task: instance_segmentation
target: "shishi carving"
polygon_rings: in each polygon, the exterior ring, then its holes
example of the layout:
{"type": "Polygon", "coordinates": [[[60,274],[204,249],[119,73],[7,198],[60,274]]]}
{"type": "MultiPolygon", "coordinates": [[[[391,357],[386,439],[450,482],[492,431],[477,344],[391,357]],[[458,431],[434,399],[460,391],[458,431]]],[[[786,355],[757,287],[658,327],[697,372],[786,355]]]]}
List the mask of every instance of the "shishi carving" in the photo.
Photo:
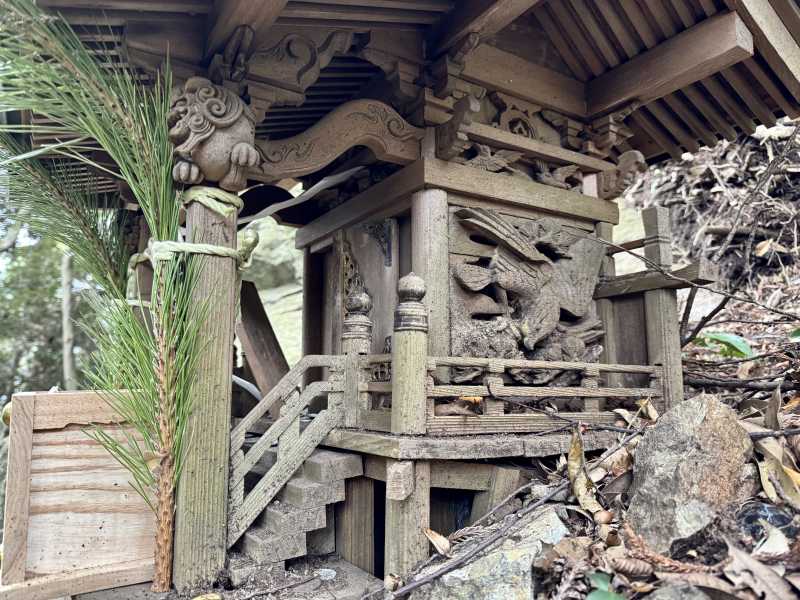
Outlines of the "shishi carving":
{"type": "Polygon", "coordinates": [[[246,172],[260,163],[260,155],[254,145],[255,131],[255,121],[252,111],[235,93],[202,77],[193,77],[188,80],[181,91],[174,93],[169,117],[170,139],[175,146],[173,153],[174,157],[173,177],[176,182],[184,184],[197,184],[205,180],[218,183],[224,190],[237,191],[246,188],[246,172]]]}
{"type": "MultiPolygon", "coordinates": [[[[465,208],[454,213],[460,226],[494,248],[490,256],[453,265],[452,274],[461,291],[453,311],[453,351],[457,355],[499,358],[563,361],[594,361],[599,357],[599,345],[590,345],[602,335],[599,321],[592,311],[592,299],[603,255],[603,247],[590,238],[571,233],[549,218],[514,222],[491,210],[465,208]]],[[[550,382],[562,376],[559,371],[534,372],[519,369],[510,371],[511,378],[522,383],[539,384],[550,382]]],[[[453,374],[454,381],[470,381],[481,374],[481,369],[462,369],[453,374]]]]}

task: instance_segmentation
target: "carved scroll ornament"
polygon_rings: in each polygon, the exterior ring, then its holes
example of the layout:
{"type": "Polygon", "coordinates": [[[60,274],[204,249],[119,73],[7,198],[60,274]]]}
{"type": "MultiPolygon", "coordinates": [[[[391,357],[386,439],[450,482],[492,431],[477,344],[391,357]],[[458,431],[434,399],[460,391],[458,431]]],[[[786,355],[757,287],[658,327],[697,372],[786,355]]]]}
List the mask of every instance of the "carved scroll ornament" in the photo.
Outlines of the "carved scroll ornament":
{"type": "Polygon", "coordinates": [[[260,158],[254,145],[255,129],[254,117],[248,106],[234,93],[202,77],[193,77],[186,82],[182,90],[177,91],[173,96],[169,118],[169,139],[175,146],[173,153],[174,158],[173,177],[176,182],[184,184],[198,184],[205,180],[218,183],[224,190],[237,191],[246,188],[246,171],[258,165],[260,158]]]}
{"type": "Polygon", "coordinates": [[[424,130],[411,125],[390,106],[374,100],[359,99],[342,104],[306,131],[296,136],[281,140],[257,140],[256,144],[261,156],[261,166],[250,174],[253,178],[268,182],[287,177],[297,177],[311,173],[329,164],[347,150],[356,146],[365,146],[374,152],[379,160],[399,164],[408,164],[420,158],[420,141],[424,135],[424,130]]]}
{"type": "Polygon", "coordinates": [[[620,155],[616,169],[599,173],[599,181],[598,196],[603,199],[612,199],[621,195],[629,187],[633,184],[638,173],[644,173],[647,169],[647,165],[643,154],[636,150],[629,150],[620,155]]]}

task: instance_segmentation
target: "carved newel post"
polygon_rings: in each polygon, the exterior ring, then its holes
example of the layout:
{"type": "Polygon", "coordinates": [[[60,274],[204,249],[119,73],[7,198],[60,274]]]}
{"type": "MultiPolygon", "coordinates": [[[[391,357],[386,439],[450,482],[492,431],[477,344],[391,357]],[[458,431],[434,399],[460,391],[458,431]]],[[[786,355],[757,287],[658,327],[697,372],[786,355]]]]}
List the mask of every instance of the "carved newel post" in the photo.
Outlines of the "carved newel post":
{"type": "Polygon", "coordinates": [[[393,433],[408,434],[424,434],[426,430],[426,414],[427,396],[426,392],[427,374],[428,323],[427,309],[422,302],[426,292],[425,281],[412,272],[399,280],[398,287],[399,303],[395,311],[395,320],[392,344],[392,402],[391,429],[393,433]]]}
{"type": "Polygon", "coordinates": [[[366,379],[360,366],[359,356],[369,354],[371,346],[373,325],[368,315],[372,308],[372,299],[366,291],[361,290],[350,294],[345,301],[346,315],[343,322],[342,333],[342,351],[345,355],[345,390],[343,395],[344,411],[344,426],[349,427],[359,427],[359,408],[366,407],[368,400],[366,393],[359,392],[360,382],[366,379]]]}
{"type": "Polygon", "coordinates": [[[231,400],[234,325],[239,292],[237,284],[237,259],[226,248],[236,249],[237,243],[237,217],[241,202],[235,192],[247,186],[246,170],[258,163],[258,153],[254,146],[254,119],[249,108],[236,94],[197,76],[188,80],[180,93],[173,100],[170,118],[170,139],[175,144],[173,178],[181,184],[217,183],[219,187],[192,187],[185,190],[187,240],[221,250],[194,254],[200,265],[200,273],[193,294],[197,303],[207,306],[206,316],[198,335],[202,346],[192,390],[194,402],[189,424],[189,446],[177,492],[173,569],[173,583],[179,591],[199,589],[214,584],[226,564],[231,400]]]}

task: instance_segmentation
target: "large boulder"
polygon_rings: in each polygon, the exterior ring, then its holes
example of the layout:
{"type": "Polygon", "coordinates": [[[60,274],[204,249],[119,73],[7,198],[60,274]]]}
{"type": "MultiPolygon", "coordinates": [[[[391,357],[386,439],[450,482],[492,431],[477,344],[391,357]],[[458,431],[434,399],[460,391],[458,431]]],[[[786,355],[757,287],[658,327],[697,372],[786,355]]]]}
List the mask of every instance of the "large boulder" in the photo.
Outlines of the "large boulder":
{"type": "MultiPolygon", "coordinates": [[[[532,600],[534,596],[534,583],[532,577],[532,566],[535,559],[544,552],[544,544],[553,545],[570,533],[552,508],[548,507],[538,512],[517,532],[476,560],[439,578],[435,582],[412,593],[410,600],[473,600],[479,598],[483,600],[532,600]]],[[[423,576],[441,565],[437,565],[422,572],[423,576]]]]}
{"type": "Polygon", "coordinates": [[[747,465],[752,456],[753,446],[747,433],[739,424],[734,411],[711,396],[701,395],[679,404],[663,415],[655,425],[646,432],[636,451],[631,501],[627,516],[634,530],[656,551],[666,554],[674,541],[688,537],[708,525],[718,513],[741,500],[749,475],[747,465]]]}

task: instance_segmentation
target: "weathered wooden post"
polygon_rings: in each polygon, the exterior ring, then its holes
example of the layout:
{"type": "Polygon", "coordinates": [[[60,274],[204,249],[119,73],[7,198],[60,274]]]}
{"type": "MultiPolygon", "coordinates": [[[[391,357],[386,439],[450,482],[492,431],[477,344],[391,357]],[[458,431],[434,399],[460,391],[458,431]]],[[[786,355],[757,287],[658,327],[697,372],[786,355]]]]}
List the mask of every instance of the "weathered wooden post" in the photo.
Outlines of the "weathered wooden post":
{"type": "Polygon", "coordinates": [[[412,272],[401,279],[398,284],[399,303],[395,312],[395,320],[392,344],[392,403],[391,426],[392,434],[424,434],[426,430],[426,393],[427,373],[426,366],[428,343],[428,324],[427,309],[422,301],[426,291],[424,280],[412,272]]]}
{"type": "Polygon", "coordinates": [[[359,409],[368,407],[362,405],[362,400],[359,385],[362,380],[359,361],[359,355],[365,355],[369,353],[372,339],[372,323],[368,315],[372,307],[372,300],[366,292],[360,291],[352,294],[346,298],[345,305],[346,315],[343,322],[342,333],[342,352],[346,355],[345,364],[344,408],[345,412],[344,423],[346,427],[359,427],[359,409]]]}
{"type": "MultiPolygon", "coordinates": [[[[399,303],[396,309],[392,349],[392,404],[391,427],[393,433],[410,434],[424,434],[426,430],[427,410],[427,385],[428,310],[422,302],[425,292],[425,282],[413,272],[400,279],[398,286],[399,303]]],[[[428,542],[421,530],[430,524],[430,463],[426,461],[388,461],[387,466],[387,481],[385,527],[385,573],[401,574],[407,572],[418,562],[428,557],[428,542]]]]}
{"type": "MultiPolygon", "coordinates": [[[[650,364],[662,364],[664,372],[663,379],[664,396],[659,410],[667,410],[683,400],[683,380],[677,299],[677,295],[675,289],[656,289],[644,292],[648,356],[650,364]]],[[[672,263],[670,235],[669,209],[662,207],[650,207],[642,211],[642,217],[646,239],[644,247],[645,257],[661,268],[669,269],[672,263]]]]}
{"type": "MultiPolygon", "coordinates": [[[[173,584],[181,592],[213,584],[225,566],[227,538],[231,397],[235,316],[239,292],[237,284],[237,259],[225,252],[196,255],[201,273],[193,293],[197,303],[207,304],[206,317],[199,332],[202,348],[193,385],[194,404],[189,423],[189,447],[177,491],[173,570],[173,584]]],[[[181,94],[174,98],[170,138],[176,146],[173,176],[177,182],[192,185],[203,181],[218,182],[220,188],[208,188],[198,195],[192,187],[183,196],[189,200],[186,210],[187,239],[193,243],[235,249],[237,244],[237,216],[242,204],[235,192],[247,186],[246,170],[258,164],[259,156],[254,146],[255,118],[251,110],[235,93],[204,78],[194,77],[186,81],[181,94]],[[189,135],[200,126],[206,127],[207,135],[189,135]]]]}
{"type": "MultiPolygon", "coordinates": [[[[194,398],[193,411],[189,421],[191,446],[187,454],[178,488],[174,548],[174,584],[178,590],[191,590],[213,582],[224,567],[226,555],[232,370],[233,366],[233,343],[237,295],[237,263],[236,258],[197,254],[196,259],[200,264],[200,274],[193,294],[197,303],[207,303],[207,314],[199,335],[204,345],[196,369],[197,377],[192,387],[194,398]]],[[[201,202],[191,202],[187,207],[186,223],[189,237],[193,242],[236,248],[237,207],[223,203],[216,210],[201,202]]]]}

